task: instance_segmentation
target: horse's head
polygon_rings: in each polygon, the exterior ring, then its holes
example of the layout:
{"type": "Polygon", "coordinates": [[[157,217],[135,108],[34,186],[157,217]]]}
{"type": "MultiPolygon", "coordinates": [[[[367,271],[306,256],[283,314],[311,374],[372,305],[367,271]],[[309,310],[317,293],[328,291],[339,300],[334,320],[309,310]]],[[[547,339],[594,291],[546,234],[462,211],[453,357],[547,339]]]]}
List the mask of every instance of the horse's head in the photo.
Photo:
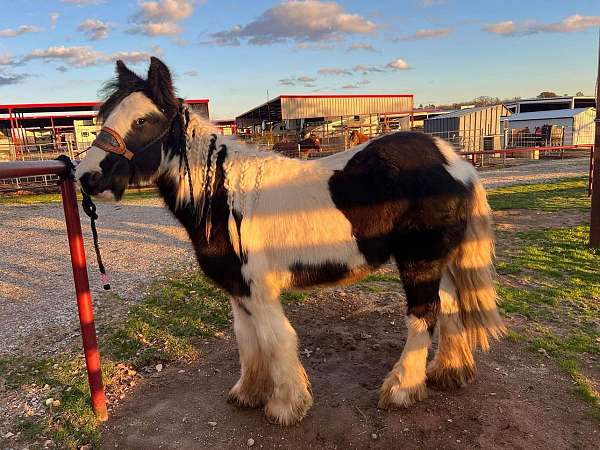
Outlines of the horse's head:
{"type": "Polygon", "coordinates": [[[179,126],[178,118],[180,102],[175,96],[169,69],[158,59],[152,56],[146,80],[140,77],[128,69],[122,61],[117,61],[116,66],[117,78],[106,86],[108,97],[99,110],[98,117],[103,127],[75,171],[82,190],[91,195],[106,194],[120,200],[128,185],[151,180],[156,177],[163,157],[163,146],[167,150],[166,141],[173,137],[172,129],[179,126]]]}

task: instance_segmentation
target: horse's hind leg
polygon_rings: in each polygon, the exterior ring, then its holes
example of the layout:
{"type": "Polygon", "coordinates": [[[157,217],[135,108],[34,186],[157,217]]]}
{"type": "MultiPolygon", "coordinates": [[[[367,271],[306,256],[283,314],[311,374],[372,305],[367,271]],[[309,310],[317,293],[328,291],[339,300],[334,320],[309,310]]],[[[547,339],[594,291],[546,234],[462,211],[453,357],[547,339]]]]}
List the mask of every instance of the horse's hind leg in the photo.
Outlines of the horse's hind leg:
{"type": "Polygon", "coordinates": [[[385,409],[396,407],[406,407],[426,397],[426,367],[428,351],[431,341],[431,336],[435,326],[440,303],[438,291],[441,277],[441,263],[409,264],[402,264],[398,263],[407,299],[407,315],[406,322],[408,330],[408,337],[401,357],[387,376],[380,389],[379,402],[379,407],[385,409]]]}
{"type": "Polygon", "coordinates": [[[441,310],[438,317],[439,329],[439,339],[437,352],[427,369],[427,383],[443,388],[458,388],[473,380],[475,373],[475,364],[472,349],[468,341],[461,317],[457,297],[456,287],[454,285],[452,276],[447,269],[443,275],[440,287],[441,310]]]}

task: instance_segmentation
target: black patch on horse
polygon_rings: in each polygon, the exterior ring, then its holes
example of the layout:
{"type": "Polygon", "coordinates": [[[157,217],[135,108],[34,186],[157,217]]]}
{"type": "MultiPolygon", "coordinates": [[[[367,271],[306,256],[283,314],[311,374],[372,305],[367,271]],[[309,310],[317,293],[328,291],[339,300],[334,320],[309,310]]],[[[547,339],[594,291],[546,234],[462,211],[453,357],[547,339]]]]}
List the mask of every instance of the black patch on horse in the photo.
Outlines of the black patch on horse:
{"type": "Polygon", "coordinates": [[[382,137],[372,142],[350,159],[344,169],[335,172],[329,182],[332,199],[350,222],[359,249],[370,266],[376,267],[386,262],[393,256],[398,266],[407,296],[408,313],[424,319],[432,330],[439,307],[439,284],[442,273],[454,251],[463,240],[468,218],[472,188],[453,178],[443,166],[448,163],[431,137],[420,133],[394,133],[382,137]]]}
{"type": "MultiPolygon", "coordinates": [[[[211,199],[206,199],[210,204],[211,213],[210,218],[211,224],[210,239],[207,243],[205,218],[193,213],[192,205],[176,208],[176,194],[179,180],[175,181],[169,177],[161,177],[156,181],[166,204],[187,230],[195,250],[199,264],[203,271],[208,277],[234,297],[250,297],[250,286],[241,273],[242,262],[236,253],[232,245],[228,227],[229,213],[229,207],[227,203],[227,191],[224,185],[224,176],[223,163],[227,154],[227,149],[221,149],[216,161],[216,171],[213,194],[211,199]]],[[[196,195],[204,195],[203,191],[196,195]]]]}
{"type": "Polygon", "coordinates": [[[321,264],[310,264],[294,263],[289,268],[292,274],[292,286],[298,288],[335,283],[348,277],[350,273],[347,265],[341,263],[328,261],[321,264]]]}

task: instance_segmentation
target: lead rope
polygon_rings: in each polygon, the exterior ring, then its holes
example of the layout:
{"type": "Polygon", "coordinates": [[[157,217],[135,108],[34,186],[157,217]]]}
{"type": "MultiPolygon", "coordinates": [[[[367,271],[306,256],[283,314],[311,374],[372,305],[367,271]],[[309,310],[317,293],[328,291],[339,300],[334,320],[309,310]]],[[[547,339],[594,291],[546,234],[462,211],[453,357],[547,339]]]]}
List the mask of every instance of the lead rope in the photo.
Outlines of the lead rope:
{"type": "MultiPolygon", "coordinates": [[[[82,204],[82,209],[90,219],[90,220],[95,252],[101,278],[101,282],[105,290],[110,290],[110,283],[104,266],[102,260],[98,240],[98,235],[95,222],[98,218],[96,211],[96,206],[89,195],[82,191],[81,192],[83,197],[82,204]]],[[[65,177],[74,180],[75,167],[71,159],[65,155],[61,155],[55,159],[64,163],[67,167],[68,171],[65,177]]]]}
{"type": "Polygon", "coordinates": [[[88,195],[82,191],[82,207],[87,216],[90,218],[90,223],[93,239],[94,248],[98,265],[101,280],[104,290],[110,290],[110,284],[102,259],[98,239],[98,235],[96,227],[96,221],[98,217],[96,210],[96,206],[89,195],[88,195]]]}

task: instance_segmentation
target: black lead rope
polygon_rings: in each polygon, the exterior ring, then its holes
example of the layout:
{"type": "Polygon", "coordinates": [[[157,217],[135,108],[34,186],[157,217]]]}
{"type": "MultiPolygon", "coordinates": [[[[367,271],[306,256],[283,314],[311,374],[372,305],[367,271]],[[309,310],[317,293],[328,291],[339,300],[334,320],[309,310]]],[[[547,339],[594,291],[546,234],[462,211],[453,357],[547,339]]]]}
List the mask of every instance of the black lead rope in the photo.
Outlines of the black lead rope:
{"type": "Polygon", "coordinates": [[[98,217],[96,210],[96,206],[89,195],[88,195],[82,191],[82,207],[87,216],[90,218],[90,223],[93,239],[94,248],[101,277],[101,282],[103,286],[104,290],[110,290],[110,284],[102,259],[98,239],[98,235],[96,227],[96,221],[98,217]]]}
{"type": "MultiPolygon", "coordinates": [[[[90,219],[92,233],[95,252],[101,277],[101,282],[105,290],[110,290],[110,285],[106,271],[102,261],[98,240],[98,235],[95,222],[98,218],[96,211],[96,206],[89,195],[81,191],[83,197],[82,204],[82,209],[90,219]]],[[[75,166],[69,157],[65,155],[61,155],[55,159],[57,159],[65,164],[69,170],[65,176],[65,178],[74,180],[75,166]]]]}

